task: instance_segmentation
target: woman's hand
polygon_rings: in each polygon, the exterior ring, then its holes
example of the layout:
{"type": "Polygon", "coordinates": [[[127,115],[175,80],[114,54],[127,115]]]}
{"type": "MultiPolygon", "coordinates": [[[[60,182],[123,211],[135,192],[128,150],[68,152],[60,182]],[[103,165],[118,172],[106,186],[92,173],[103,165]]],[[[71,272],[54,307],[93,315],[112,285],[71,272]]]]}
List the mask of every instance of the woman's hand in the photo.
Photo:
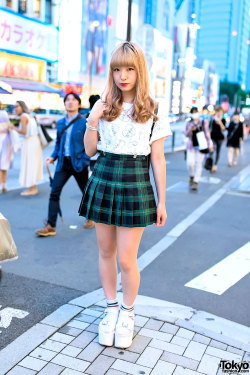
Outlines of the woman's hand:
{"type": "Polygon", "coordinates": [[[98,122],[99,119],[103,116],[104,112],[105,108],[106,110],[106,104],[102,101],[100,100],[96,102],[92,109],[88,118],[88,122],[89,124],[98,122]]]}
{"type": "Polygon", "coordinates": [[[16,128],[11,122],[9,125],[9,129],[14,130],[16,130],[16,128]]]}
{"type": "Polygon", "coordinates": [[[155,225],[157,227],[162,227],[164,226],[167,219],[167,214],[165,204],[160,204],[160,202],[157,206],[157,221],[155,225]]]}

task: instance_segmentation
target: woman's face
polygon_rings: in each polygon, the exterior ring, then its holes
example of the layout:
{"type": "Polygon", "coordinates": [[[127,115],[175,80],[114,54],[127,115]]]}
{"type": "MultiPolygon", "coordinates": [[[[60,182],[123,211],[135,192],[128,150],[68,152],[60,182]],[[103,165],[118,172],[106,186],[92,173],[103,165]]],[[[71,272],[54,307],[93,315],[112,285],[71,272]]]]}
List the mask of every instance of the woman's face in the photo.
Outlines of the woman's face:
{"type": "Polygon", "coordinates": [[[17,115],[21,115],[23,111],[22,112],[22,108],[18,102],[16,102],[14,106],[15,111],[17,115]]]}
{"type": "Polygon", "coordinates": [[[234,122],[237,123],[240,121],[240,117],[237,113],[237,115],[234,115],[233,118],[234,122]]]}
{"type": "Polygon", "coordinates": [[[217,110],[216,115],[219,119],[222,119],[223,113],[222,111],[218,111],[217,110]]]}
{"type": "Polygon", "coordinates": [[[135,90],[136,83],[137,79],[137,73],[134,67],[130,67],[122,66],[123,67],[118,67],[113,69],[113,78],[115,83],[120,90],[124,93],[134,92],[135,90]]]}

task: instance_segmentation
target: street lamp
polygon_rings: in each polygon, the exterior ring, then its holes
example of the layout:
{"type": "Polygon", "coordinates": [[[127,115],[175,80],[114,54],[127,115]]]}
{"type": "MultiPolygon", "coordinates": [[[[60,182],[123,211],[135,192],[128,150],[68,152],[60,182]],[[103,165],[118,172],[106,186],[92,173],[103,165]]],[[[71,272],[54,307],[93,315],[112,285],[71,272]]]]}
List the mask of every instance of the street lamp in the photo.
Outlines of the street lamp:
{"type": "Polygon", "coordinates": [[[127,29],[127,41],[130,41],[131,39],[131,22],[132,6],[132,0],[129,0],[128,3],[128,14],[127,29]]]}

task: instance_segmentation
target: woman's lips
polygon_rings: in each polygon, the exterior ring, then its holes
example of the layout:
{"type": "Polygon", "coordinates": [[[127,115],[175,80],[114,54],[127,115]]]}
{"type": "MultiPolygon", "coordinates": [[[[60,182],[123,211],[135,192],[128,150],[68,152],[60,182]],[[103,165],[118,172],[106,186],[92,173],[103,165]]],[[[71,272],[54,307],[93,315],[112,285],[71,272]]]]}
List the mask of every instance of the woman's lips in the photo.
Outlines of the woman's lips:
{"type": "Polygon", "coordinates": [[[127,83],[122,83],[119,85],[123,86],[127,86],[129,84],[127,83]]]}

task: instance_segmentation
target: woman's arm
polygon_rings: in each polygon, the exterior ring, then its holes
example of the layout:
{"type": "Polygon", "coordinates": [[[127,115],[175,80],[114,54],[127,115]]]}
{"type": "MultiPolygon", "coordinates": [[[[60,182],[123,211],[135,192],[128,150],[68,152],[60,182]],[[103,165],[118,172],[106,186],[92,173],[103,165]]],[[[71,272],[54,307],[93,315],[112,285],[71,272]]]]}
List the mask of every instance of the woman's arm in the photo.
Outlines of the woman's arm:
{"type": "Polygon", "coordinates": [[[155,226],[160,227],[164,226],[167,218],[165,203],[166,178],[166,163],[164,153],[164,137],[153,142],[151,146],[151,163],[158,196],[157,215],[157,222],[155,226]]]}
{"type": "Polygon", "coordinates": [[[20,120],[21,125],[21,129],[16,128],[12,123],[10,126],[10,128],[16,131],[20,134],[21,134],[25,135],[27,132],[27,128],[28,120],[26,116],[25,115],[21,115],[21,122],[20,120]]]}
{"type": "Polygon", "coordinates": [[[190,120],[186,125],[185,131],[184,132],[185,136],[190,138],[192,137],[192,133],[193,125],[194,125],[190,120]]]}
{"type": "Polygon", "coordinates": [[[84,137],[84,145],[86,154],[90,157],[94,156],[96,154],[97,150],[98,136],[97,125],[99,120],[103,115],[103,113],[105,109],[105,103],[100,100],[101,101],[97,101],[92,109],[88,118],[88,122],[87,126],[93,127],[92,128],[92,130],[87,128],[86,129],[84,137]]]}

